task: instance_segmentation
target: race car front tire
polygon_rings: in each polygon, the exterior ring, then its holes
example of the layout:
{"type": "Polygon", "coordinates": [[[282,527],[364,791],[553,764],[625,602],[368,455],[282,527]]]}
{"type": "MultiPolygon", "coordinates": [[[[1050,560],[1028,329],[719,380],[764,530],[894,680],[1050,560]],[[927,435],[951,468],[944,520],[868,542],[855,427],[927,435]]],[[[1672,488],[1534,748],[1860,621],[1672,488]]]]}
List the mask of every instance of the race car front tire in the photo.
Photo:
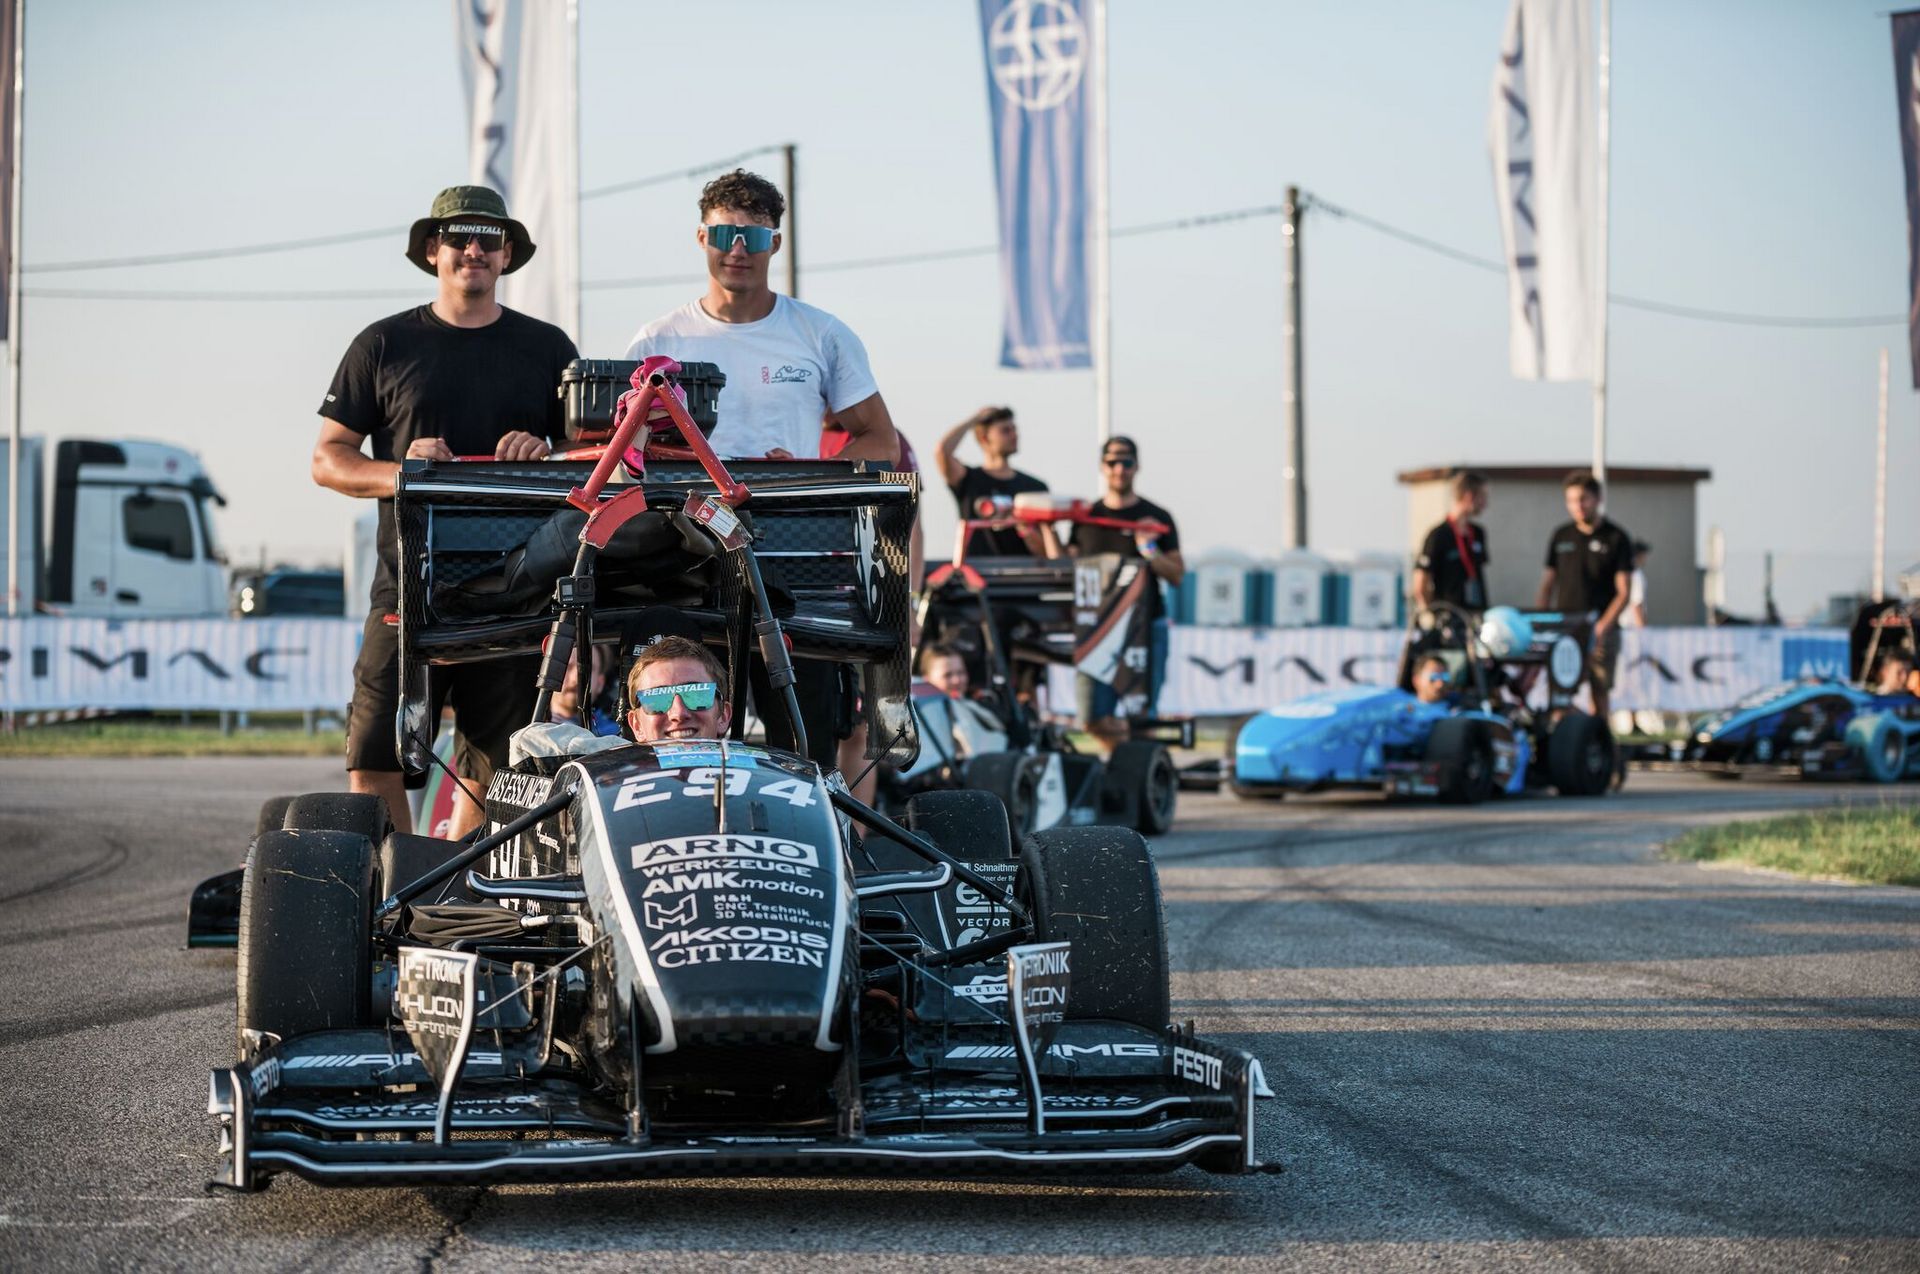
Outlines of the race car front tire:
{"type": "Polygon", "coordinates": [[[1037,776],[1026,753],[999,752],[985,753],[968,760],[963,778],[968,787],[991,793],[1003,802],[1014,838],[1020,838],[1032,831],[1037,815],[1038,789],[1037,776]]]}
{"type": "Polygon", "coordinates": [[[1907,743],[1905,735],[1893,718],[1876,713],[1859,716],[1848,723],[1845,737],[1851,751],[1858,757],[1864,776],[1874,782],[1889,783],[1898,781],[1905,776],[1907,743]]]}
{"type": "Polygon", "coordinates": [[[1166,1029],[1170,1012],[1168,961],[1161,893],[1155,865],[1144,840],[1132,830],[1098,827],[1050,829],[1025,838],[1014,892],[1032,911],[1035,942],[1071,942],[1071,980],[1067,1018],[1119,1020],[1156,1031],[1166,1029]]]}
{"type": "Polygon", "coordinates": [[[249,1029],[287,1038],[317,1029],[364,1026],[370,1022],[370,910],[374,849],[367,837],[342,831],[283,831],[265,831],[253,845],[244,877],[237,944],[237,1030],[241,1041],[249,1029]]]}
{"type": "Polygon", "coordinates": [[[287,809],[297,797],[289,794],[272,797],[263,803],[258,815],[253,835],[255,839],[266,831],[283,829],[287,809]]]}
{"type": "Polygon", "coordinates": [[[1437,722],[1426,744],[1423,758],[1438,767],[1439,800],[1451,804],[1479,804],[1492,796],[1494,785],[1492,743],[1485,722],[1452,716],[1437,722]]]}
{"type": "Polygon", "coordinates": [[[1555,723],[1547,742],[1547,771],[1553,786],[1562,796],[1597,796],[1606,793],[1612,784],[1614,772],[1614,743],[1606,723],[1595,716],[1576,710],[1569,710],[1555,723]]]}
{"type": "Polygon", "coordinates": [[[288,830],[316,830],[349,832],[363,836],[378,846],[393,829],[384,800],[372,794],[344,792],[305,793],[290,800],[281,826],[288,830]]]}
{"type": "Polygon", "coordinates": [[[1179,775],[1164,744],[1146,740],[1129,740],[1118,744],[1108,762],[1104,785],[1115,808],[1131,811],[1130,824],[1144,835],[1160,835],[1169,830],[1173,822],[1179,787],[1179,775]]]}

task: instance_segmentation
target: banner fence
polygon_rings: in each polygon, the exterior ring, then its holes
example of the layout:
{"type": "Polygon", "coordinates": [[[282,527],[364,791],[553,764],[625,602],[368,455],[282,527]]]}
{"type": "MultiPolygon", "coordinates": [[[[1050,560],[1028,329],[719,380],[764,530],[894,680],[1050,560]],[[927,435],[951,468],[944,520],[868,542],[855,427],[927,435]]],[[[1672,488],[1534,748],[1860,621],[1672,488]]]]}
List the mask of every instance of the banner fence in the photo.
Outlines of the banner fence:
{"type": "MultiPolygon", "coordinates": [[[[84,710],[343,711],[350,698],[362,622],[346,619],[116,621],[32,617],[0,621],[0,711],[84,710]]],[[[1397,630],[1328,628],[1268,629],[1173,626],[1160,710],[1167,715],[1240,716],[1320,690],[1393,681],[1403,635],[1397,630]]],[[[1847,676],[1847,635],[1842,629],[1723,627],[1625,630],[1613,706],[1627,709],[1690,712],[1716,709],[1768,684],[1805,675],[1847,676]]],[[[1052,691],[1056,702],[1072,703],[1072,669],[1060,668],[1052,691]]]]}

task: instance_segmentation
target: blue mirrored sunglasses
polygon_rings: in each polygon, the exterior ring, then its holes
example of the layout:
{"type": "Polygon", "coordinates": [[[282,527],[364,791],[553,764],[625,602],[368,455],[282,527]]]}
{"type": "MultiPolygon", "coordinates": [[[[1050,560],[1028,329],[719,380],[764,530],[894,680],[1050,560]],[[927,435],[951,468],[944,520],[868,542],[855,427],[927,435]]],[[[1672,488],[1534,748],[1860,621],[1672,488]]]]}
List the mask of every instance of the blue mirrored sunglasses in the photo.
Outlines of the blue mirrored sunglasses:
{"type": "Polygon", "coordinates": [[[688,711],[699,711],[711,709],[717,700],[717,684],[711,681],[694,683],[687,683],[643,689],[638,692],[637,707],[653,715],[664,715],[669,711],[676,695],[688,711]]]}
{"type": "Polygon", "coordinates": [[[756,225],[739,225],[713,224],[705,227],[708,246],[723,253],[729,252],[736,241],[743,240],[747,251],[751,254],[765,253],[771,250],[776,231],[770,228],[756,225]]]}
{"type": "Polygon", "coordinates": [[[1447,673],[1435,671],[1423,675],[1421,679],[1426,682],[1435,683],[1446,682],[1449,678],[1447,673]]]}

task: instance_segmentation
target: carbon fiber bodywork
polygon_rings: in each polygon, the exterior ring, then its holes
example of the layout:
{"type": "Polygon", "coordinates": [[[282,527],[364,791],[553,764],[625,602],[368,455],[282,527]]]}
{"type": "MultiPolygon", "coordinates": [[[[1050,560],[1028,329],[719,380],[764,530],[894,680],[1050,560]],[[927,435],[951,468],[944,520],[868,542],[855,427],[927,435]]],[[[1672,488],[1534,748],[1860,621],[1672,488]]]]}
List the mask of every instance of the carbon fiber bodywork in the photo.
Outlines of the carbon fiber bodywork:
{"type": "Polygon", "coordinates": [[[1091,1019],[1061,1024],[1037,1066],[1044,1132],[1029,1128],[1033,1105],[1018,1068],[1003,963],[942,963],[952,933],[977,921],[979,895],[957,882],[862,905],[867,883],[907,873],[859,871],[825,783],[808,763],[775,751],[729,744],[719,771],[719,743],[639,746],[497,775],[487,802],[496,827],[570,792],[570,801],[494,849],[481,883],[530,888],[515,910],[535,937],[461,943],[479,955],[481,1028],[451,1094],[449,1140],[436,1142],[434,1079],[397,1017],[390,955],[433,908],[415,908],[388,938],[376,937],[374,1022],[252,1042],[237,1065],[213,1071],[208,1110],[222,1125],[227,1185],[255,1189],[283,1170],[335,1185],[470,1180],[538,1182],[711,1174],[873,1172],[920,1174],[1161,1170],[1192,1163],[1220,1172],[1254,1171],[1253,1104],[1268,1092],[1258,1060],[1178,1030],[1091,1019]],[[586,902],[539,902],[532,886],[574,880],[586,902]],[[686,834],[713,825],[721,808],[734,836],[686,834]]]}

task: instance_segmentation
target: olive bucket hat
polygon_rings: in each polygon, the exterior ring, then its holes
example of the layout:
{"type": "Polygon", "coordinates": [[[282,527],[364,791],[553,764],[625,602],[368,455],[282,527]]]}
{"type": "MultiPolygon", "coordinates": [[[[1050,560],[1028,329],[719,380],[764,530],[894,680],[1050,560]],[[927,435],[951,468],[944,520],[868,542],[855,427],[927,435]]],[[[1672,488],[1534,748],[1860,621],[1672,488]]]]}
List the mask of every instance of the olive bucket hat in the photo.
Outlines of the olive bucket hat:
{"type": "Polygon", "coordinates": [[[409,233],[407,257],[416,267],[431,275],[437,272],[424,256],[425,239],[440,231],[444,223],[453,222],[463,217],[482,218],[503,223],[508,240],[512,245],[511,260],[502,273],[510,274],[524,266],[537,251],[524,224],[508,216],[505,201],[499,193],[487,187],[475,185],[463,185],[445,188],[435,198],[428,216],[414,222],[409,233]]]}

